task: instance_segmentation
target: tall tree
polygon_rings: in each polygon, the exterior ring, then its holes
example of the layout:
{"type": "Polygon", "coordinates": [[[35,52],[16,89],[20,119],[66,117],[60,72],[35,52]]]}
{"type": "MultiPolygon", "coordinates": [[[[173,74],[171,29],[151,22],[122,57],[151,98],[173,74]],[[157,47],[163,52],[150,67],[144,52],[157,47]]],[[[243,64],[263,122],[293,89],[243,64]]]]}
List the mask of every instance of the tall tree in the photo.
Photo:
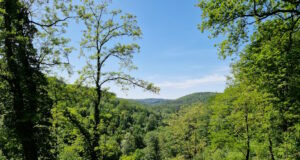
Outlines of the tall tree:
{"type": "Polygon", "coordinates": [[[292,0],[288,1],[284,0],[271,0],[231,1],[200,1],[199,6],[202,10],[202,16],[203,20],[200,26],[202,31],[207,30],[211,31],[213,37],[223,34],[228,37],[219,45],[220,55],[224,58],[233,54],[237,53],[240,57],[234,66],[234,78],[240,83],[249,84],[253,85],[260,92],[271,96],[270,101],[274,107],[266,113],[269,117],[270,129],[274,131],[269,133],[270,154],[272,158],[289,159],[287,158],[295,159],[299,158],[298,150],[300,144],[295,141],[299,141],[299,112],[299,91],[300,84],[299,73],[299,56],[300,12],[299,13],[300,2],[296,0],[292,0]],[[244,48],[239,47],[245,43],[244,48]]]}
{"type": "Polygon", "coordinates": [[[146,160],[159,160],[161,159],[160,152],[159,141],[158,136],[156,132],[149,132],[146,136],[145,138],[146,146],[144,150],[144,155],[143,159],[146,160]]]}
{"type": "MultiPolygon", "coordinates": [[[[6,94],[0,94],[7,97],[3,103],[6,114],[4,114],[4,125],[9,128],[9,132],[16,136],[17,140],[16,145],[17,147],[19,142],[22,150],[22,154],[21,158],[28,160],[47,159],[54,159],[53,148],[51,145],[50,126],[51,126],[50,122],[51,116],[50,111],[52,103],[46,92],[45,87],[47,84],[46,78],[42,72],[41,65],[45,61],[40,59],[41,53],[34,44],[35,40],[40,32],[37,27],[45,25],[32,20],[29,4],[33,4],[33,1],[5,0],[0,2],[1,12],[1,48],[0,59],[1,64],[0,73],[1,84],[7,85],[6,89],[6,94]]],[[[18,150],[12,151],[6,151],[11,152],[17,152],[13,155],[18,155],[18,150]]],[[[18,158],[16,157],[6,157],[9,158],[18,158]]],[[[54,21],[51,23],[55,23],[59,21],[54,21]]],[[[52,26],[44,26],[49,28],[52,26]]],[[[55,44],[61,44],[59,42],[55,44]]],[[[49,47],[44,47],[45,49],[49,47]]],[[[9,153],[5,155],[10,155],[9,153]]]]}
{"type": "MultiPolygon", "coordinates": [[[[274,22],[268,22],[268,28],[272,27],[273,31],[271,31],[265,27],[259,28],[259,32],[255,32],[255,40],[250,43],[240,57],[240,60],[234,65],[235,71],[236,79],[245,79],[255,85],[260,91],[268,93],[273,96],[272,102],[274,109],[278,114],[272,114],[272,127],[270,128],[273,132],[270,137],[270,142],[273,141],[273,145],[281,148],[282,153],[278,154],[279,157],[286,158],[293,155],[297,155],[297,151],[300,147],[298,143],[293,142],[293,136],[297,142],[299,138],[297,126],[299,126],[299,116],[300,112],[297,106],[299,106],[299,93],[298,91],[300,86],[299,73],[299,58],[300,53],[299,42],[299,31],[292,34],[278,31],[277,25],[282,22],[278,21],[274,22]],[[277,128],[276,131],[272,129],[277,128]],[[288,144],[291,147],[287,147],[288,144]]],[[[290,26],[288,24],[285,26],[287,30],[290,26]]]]}
{"type": "Polygon", "coordinates": [[[3,10],[2,33],[3,41],[2,41],[5,63],[5,78],[8,82],[11,95],[11,104],[13,109],[15,120],[14,124],[11,124],[17,135],[19,140],[22,145],[24,159],[38,160],[39,148],[38,142],[43,142],[39,134],[43,134],[34,126],[39,123],[47,123],[46,119],[50,117],[49,110],[51,103],[47,96],[47,94],[42,87],[45,83],[45,78],[39,70],[35,68],[35,65],[31,58],[37,54],[32,44],[33,39],[36,29],[29,21],[28,14],[23,4],[16,0],[10,1],[3,1],[1,5],[3,10]],[[38,108],[43,111],[39,114],[38,108]]]}
{"type": "MultiPolygon", "coordinates": [[[[122,86],[123,89],[128,89],[128,86],[136,86],[153,92],[157,92],[160,90],[152,84],[135,78],[124,72],[127,69],[131,70],[136,68],[132,63],[133,54],[140,49],[136,43],[128,44],[121,44],[122,38],[127,40],[139,38],[141,34],[141,31],[137,24],[135,16],[128,14],[121,14],[121,10],[109,10],[108,5],[109,3],[105,1],[97,2],[93,0],[82,1],[76,8],[78,15],[78,21],[83,23],[84,27],[82,40],[81,43],[81,55],[86,57],[87,65],[79,72],[80,76],[78,83],[81,84],[94,85],[94,91],[92,95],[93,99],[93,116],[92,114],[93,122],[92,132],[87,132],[88,129],[83,127],[80,123],[74,124],[74,126],[79,127],[82,135],[85,135],[85,141],[87,145],[87,153],[89,153],[92,160],[101,159],[99,148],[101,119],[100,114],[104,103],[103,99],[104,85],[110,82],[114,82],[122,86]],[[106,71],[105,73],[104,67],[113,57],[120,61],[120,71],[106,71]]],[[[72,121],[72,114],[67,113],[66,116],[72,121]]]]}

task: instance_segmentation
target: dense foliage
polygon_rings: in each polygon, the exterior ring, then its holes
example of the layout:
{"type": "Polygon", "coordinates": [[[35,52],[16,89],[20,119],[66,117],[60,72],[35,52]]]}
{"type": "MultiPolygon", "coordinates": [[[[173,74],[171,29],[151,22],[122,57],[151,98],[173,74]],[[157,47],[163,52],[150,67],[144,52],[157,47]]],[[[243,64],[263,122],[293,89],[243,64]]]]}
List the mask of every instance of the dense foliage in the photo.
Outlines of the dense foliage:
{"type": "Polygon", "coordinates": [[[0,0],[0,159],[15,159],[36,160],[41,159],[84,160],[88,159],[95,160],[101,159],[110,160],[159,160],[163,159],[192,160],[239,160],[244,159],[275,160],[279,159],[292,160],[300,159],[300,1],[293,0],[200,0],[198,6],[202,12],[202,22],[198,27],[203,31],[210,31],[212,38],[224,34],[226,38],[218,45],[221,58],[233,57],[232,66],[232,76],[228,80],[228,84],[223,93],[196,93],[173,100],[155,99],[133,100],[119,99],[104,86],[110,81],[126,90],[136,86],[155,93],[160,90],[152,84],[128,75],[128,70],[136,69],[132,62],[133,56],[141,48],[133,41],[141,36],[141,30],[137,24],[136,17],[130,14],[124,14],[119,10],[111,11],[107,1],[82,0],[77,3],[67,0],[62,1],[24,0],[0,0]],[[68,62],[68,54],[73,50],[68,45],[69,40],[63,37],[70,19],[84,26],[82,40],[79,46],[82,58],[87,64],[78,73],[79,77],[74,84],[68,84],[62,79],[52,74],[60,68],[73,71],[68,62]],[[109,64],[111,58],[119,61],[121,70],[114,71],[106,70],[105,65],[109,64]]]}
{"type": "MultiPolygon", "coordinates": [[[[53,99],[55,104],[52,110],[53,120],[53,132],[55,133],[57,140],[57,149],[59,159],[89,159],[89,144],[86,139],[90,140],[92,138],[90,133],[93,133],[93,128],[91,127],[93,119],[93,100],[92,96],[93,92],[93,88],[86,88],[73,85],[68,85],[54,78],[51,78],[49,84],[49,96],[53,99]]],[[[161,123],[159,115],[150,111],[138,104],[132,104],[124,100],[120,100],[116,99],[115,95],[106,91],[103,97],[103,105],[100,114],[101,121],[98,130],[100,134],[99,147],[100,152],[99,156],[103,159],[118,159],[122,154],[126,155],[138,149],[144,148],[145,144],[143,138],[147,132],[149,132],[157,128],[161,123]]]]}
{"type": "Polygon", "coordinates": [[[288,1],[280,0],[264,0],[236,1],[226,0],[224,1],[200,1],[199,6],[202,10],[202,16],[203,20],[200,26],[201,30],[211,30],[213,38],[224,33],[227,37],[220,45],[220,56],[226,57],[236,53],[239,57],[233,64],[233,77],[231,84],[222,96],[230,95],[230,97],[225,98],[220,105],[216,99],[216,111],[226,109],[222,112],[220,112],[216,115],[226,122],[219,123],[214,134],[219,134],[216,139],[223,137],[227,140],[233,140],[232,142],[228,141],[228,145],[222,145],[222,148],[218,147],[220,154],[220,159],[232,159],[232,155],[237,159],[245,158],[250,159],[256,158],[261,159],[300,159],[299,147],[300,119],[299,94],[300,80],[299,69],[300,63],[299,59],[300,51],[299,39],[300,29],[300,2],[295,0],[288,1]],[[231,152],[241,152],[240,157],[236,154],[228,154],[231,152]],[[237,126],[239,130],[237,132],[231,133],[237,126]],[[234,146],[229,144],[234,142],[234,146]],[[242,48],[238,46],[245,46],[242,48]]]}

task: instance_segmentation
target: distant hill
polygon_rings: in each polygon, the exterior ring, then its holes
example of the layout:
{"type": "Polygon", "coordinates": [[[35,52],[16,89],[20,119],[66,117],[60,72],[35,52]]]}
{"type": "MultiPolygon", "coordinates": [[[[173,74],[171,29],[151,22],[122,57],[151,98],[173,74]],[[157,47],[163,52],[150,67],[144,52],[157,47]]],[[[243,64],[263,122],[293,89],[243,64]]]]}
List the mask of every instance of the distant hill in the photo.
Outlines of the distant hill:
{"type": "Polygon", "coordinates": [[[194,93],[181,97],[177,99],[172,100],[168,99],[157,99],[153,98],[145,99],[130,99],[131,103],[137,103],[146,106],[151,107],[151,109],[153,109],[162,113],[164,113],[164,116],[166,116],[172,113],[179,111],[182,107],[192,105],[190,104],[200,103],[204,104],[208,102],[210,99],[211,98],[218,94],[219,93],[213,92],[197,92],[199,93],[194,93]]]}
{"type": "Polygon", "coordinates": [[[132,100],[143,104],[150,105],[158,105],[167,103],[171,101],[173,101],[168,99],[153,98],[149,98],[147,99],[136,99],[132,100]]]}
{"type": "Polygon", "coordinates": [[[171,103],[173,104],[182,105],[187,105],[195,103],[206,103],[209,99],[217,94],[216,92],[197,92],[199,93],[194,93],[184,96],[172,101],[171,103]]]}
{"type": "Polygon", "coordinates": [[[159,99],[154,98],[144,99],[131,99],[131,101],[134,101],[142,104],[154,106],[176,106],[187,105],[195,103],[206,103],[211,97],[216,95],[218,93],[212,92],[197,92],[199,93],[194,93],[181,97],[177,99],[172,100],[168,99],[159,99]]]}

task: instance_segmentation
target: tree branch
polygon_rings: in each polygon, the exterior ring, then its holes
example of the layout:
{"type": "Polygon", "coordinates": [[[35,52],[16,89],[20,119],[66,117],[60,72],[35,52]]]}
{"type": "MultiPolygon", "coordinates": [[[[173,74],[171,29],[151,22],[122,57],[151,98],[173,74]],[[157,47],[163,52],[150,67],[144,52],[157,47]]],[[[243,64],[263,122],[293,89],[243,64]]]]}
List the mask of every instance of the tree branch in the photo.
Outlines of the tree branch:
{"type": "Polygon", "coordinates": [[[80,123],[77,119],[78,118],[73,117],[69,111],[68,110],[67,108],[63,113],[65,117],[67,117],[70,121],[80,132],[85,138],[87,144],[90,146],[91,139],[92,139],[90,134],[89,133],[80,123]]]}
{"type": "Polygon", "coordinates": [[[49,24],[44,24],[30,20],[32,21],[29,21],[29,22],[39,26],[42,27],[50,27],[54,26],[60,22],[66,21],[66,20],[71,18],[75,18],[76,17],[68,16],[70,17],[66,17],[62,19],[57,20],[49,24]]]}
{"type": "Polygon", "coordinates": [[[111,81],[122,80],[130,83],[130,85],[137,86],[146,90],[149,90],[153,92],[158,92],[159,90],[159,88],[155,87],[150,87],[149,89],[149,85],[152,85],[140,80],[136,80],[136,79],[130,77],[126,77],[126,75],[125,75],[123,76],[110,77],[104,80],[100,83],[100,87],[101,86],[106,83],[111,81]]]}
{"type": "Polygon", "coordinates": [[[124,25],[120,25],[114,28],[110,29],[109,30],[105,36],[104,36],[103,40],[102,40],[100,45],[102,46],[107,42],[113,37],[122,36],[121,34],[113,35],[115,36],[111,35],[112,32],[117,30],[123,27],[124,27],[124,25]]]}

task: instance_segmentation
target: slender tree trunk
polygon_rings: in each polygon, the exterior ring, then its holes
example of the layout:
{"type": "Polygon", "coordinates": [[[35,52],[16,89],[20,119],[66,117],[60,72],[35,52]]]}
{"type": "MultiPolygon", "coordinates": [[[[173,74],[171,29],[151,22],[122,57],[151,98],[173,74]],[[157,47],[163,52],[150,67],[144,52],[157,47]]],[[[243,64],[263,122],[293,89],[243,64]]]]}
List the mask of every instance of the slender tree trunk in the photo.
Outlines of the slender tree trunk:
{"type": "Polygon", "coordinates": [[[268,139],[269,143],[269,149],[270,155],[272,160],[275,160],[273,152],[273,146],[272,141],[269,135],[268,139]]]}
{"type": "Polygon", "coordinates": [[[249,130],[248,117],[248,113],[246,113],[245,116],[246,128],[247,142],[247,148],[246,155],[245,159],[248,160],[249,160],[250,156],[250,139],[249,130]]]}
{"type": "Polygon", "coordinates": [[[100,123],[100,111],[99,107],[100,107],[102,93],[100,85],[99,86],[101,74],[100,56],[100,52],[98,49],[97,60],[97,71],[96,86],[95,91],[96,89],[97,98],[94,103],[94,116],[95,122],[93,130],[94,132],[92,145],[94,149],[92,152],[91,150],[91,156],[92,160],[97,160],[99,159],[96,151],[95,150],[95,148],[99,146],[99,143],[100,135],[98,131],[98,126],[100,123]]]}
{"type": "Polygon", "coordinates": [[[194,151],[193,155],[194,153],[193,158],[197,153],[197,144],[196,140],[197,136],[196,133],[197,135],[197,131],[194,131],[194,151]]]}
{"type": "Polygon", "coordinates": [[[94,114],[95,122],[93,130],[94,129],[93,139],[91,143],[92,143],[92,149],[94,150],[90,151],[91,155],[91,160],[98,160],[97,151],[96,153],[95,149],[98,145],[100,143],[98,143],[100,135],[99,134],[97,130],[98,130],[98,126],[100,122],[99,112],[100,113],[98,106],[99,106],[99,105],[96,101],[94,108],[94,114]]]}

